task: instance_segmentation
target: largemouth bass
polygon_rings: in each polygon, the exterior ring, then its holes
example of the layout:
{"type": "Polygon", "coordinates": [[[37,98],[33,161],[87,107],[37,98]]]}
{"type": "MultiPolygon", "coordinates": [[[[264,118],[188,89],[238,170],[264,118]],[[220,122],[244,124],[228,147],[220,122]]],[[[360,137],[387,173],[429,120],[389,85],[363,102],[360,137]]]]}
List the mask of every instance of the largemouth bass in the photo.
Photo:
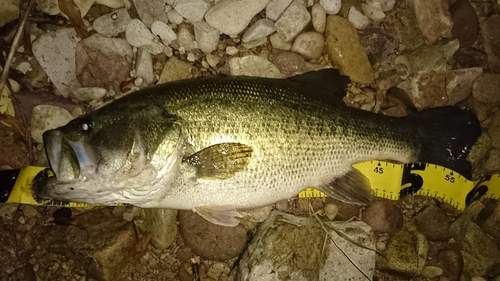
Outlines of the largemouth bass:
{"type": "Polygon", "coordinates": [[[238,224],[238,209],[255,208],[293,197],[306,187],[316,187],[334,198],[362,205],[371,199],[369,182],[361,173],[352,167],[354,163],[370,160],[392,160],[404,163],[420,161],[442,165],[470,177],[470,164],[465,158],[481,132],[478,120],[472,112],[456,107],[445,107],[426,110],[401,118],[385,116],[346,106],[342,101],[349,79],[334,69],[325,69],[285,79],[219,76],[177,81],[137,91],[71,121],[65,126],[45,132],[43,136],[48,159],[56,177],[50,179],[37,191],[38,197],[108,205],[126,203],[147,208],[191,209],[213,223],[233,226],[238,224]]]}

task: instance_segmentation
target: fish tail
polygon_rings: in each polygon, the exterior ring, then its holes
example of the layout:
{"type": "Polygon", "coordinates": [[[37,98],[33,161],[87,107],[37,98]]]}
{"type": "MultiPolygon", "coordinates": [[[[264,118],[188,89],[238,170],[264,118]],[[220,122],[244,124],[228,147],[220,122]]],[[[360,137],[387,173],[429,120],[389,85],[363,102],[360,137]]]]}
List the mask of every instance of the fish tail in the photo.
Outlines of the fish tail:
{"type": "Polygon", "coordinates": [[[454,106],[443,107],[428,109],[412,114],[408,118],[416,118],[423,125],[419,131],[421,145],[417,161],[422,162],[435,164],[449,168],[459,173],[470,180],[472,176],[472,170],[471,163],[466,159],[472,147],[482,132],[479,122],[475,114],[465,108],[454,106]]]}

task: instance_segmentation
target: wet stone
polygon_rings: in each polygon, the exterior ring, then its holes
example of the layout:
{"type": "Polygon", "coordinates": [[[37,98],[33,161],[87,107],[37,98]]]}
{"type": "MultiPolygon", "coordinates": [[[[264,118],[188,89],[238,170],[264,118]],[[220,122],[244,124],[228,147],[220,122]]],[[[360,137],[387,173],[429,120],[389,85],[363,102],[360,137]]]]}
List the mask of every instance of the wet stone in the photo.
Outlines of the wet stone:
{"type": "Polygon", "coordinates": [[[431,1],[421,0],[413,0],[413,6],[417,23],[420,30],[424,38],[429,45],[441,38],[450,38],[453,24],[449,11],[448,1],[444,0],[431,1]]]}
{"type": "Polygon", "coordinates": [[[485,73],[477,78],[474,82],[473,86],[472,91],[474,98],[481,102],[486,103],[500,103],[500,74],[489,73],[485,73]]]}
{"type": "Polygon", "coordinates": [[[403,217],[399,208],[389,201],[387,200],[378,200],[373,202],[363,211],[362,216],[362,220],[372,227],[375,232],[384,233],[393,233],[398,231],[402,228],[403,224],[403,217]]]}
{"type": "Polygon", "coordinates": [[[426,208],[415,217],[415,221],[418,228],[421,233],[430,241],[447,241],[450,237],[448,229],[451,223],[451,222],[446,213],[437,206],[435,205],[430,205],[426,208]]]}
{"type": "Polygon", "coordinates": [[[186,245],[191,248],[194,253],[206,259],[220,261],[230,259],[238,256],[243,250],[247,241],[247,232],[242,226],[231,227],[227,227],[213,224],[207,221],[192,211],[184,211],[180,210],[178,215],[179,225],[179,231],[186,245]]]}
{"type": "Polygon", "coordinates": [[[484,52],[472,47],[467,48],[460,48],[454,53],[453,58],[458,66],[458,68],[464,68],[479,67],[485,69],[488,67],[487,62],[487,56],[484,52]]]}
{"type": "Polygon", "coordinates": [[[450,11],[453,22],[452,35],[460,41],[460,48],[471,47],[478,37],[480,30],[478,18],[474,9],[471,5],[468,0],[458,0],[450,6],[450,11]]]}
{"type": "Polygon", "coordinates": [[[460,252],[456,250],[450,249],[443,249],[438,251],[437,258],[438,262],[443,269],[445,274],[453,281],[457,281],[459,280],[463,270],[463,262],[464,264],[463,258],[460,252]]]}

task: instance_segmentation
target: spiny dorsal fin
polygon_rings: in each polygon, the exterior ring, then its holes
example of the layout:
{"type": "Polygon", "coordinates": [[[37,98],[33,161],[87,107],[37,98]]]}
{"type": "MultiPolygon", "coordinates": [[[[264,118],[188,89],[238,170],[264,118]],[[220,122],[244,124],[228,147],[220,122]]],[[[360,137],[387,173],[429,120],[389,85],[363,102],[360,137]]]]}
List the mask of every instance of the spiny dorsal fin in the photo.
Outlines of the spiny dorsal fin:
{"type": "Polygon", "coordinates": [[[196,169],[197,176],[201,178],[214,179],[224,179],[232,177],[236,173],[246,168],[252,156],[253,149],[248,145],[237,143],[222,143],[220,144],[213,145],[197,152],[183,159],[183,161],[188,163],[196,169]]]}
{"type": "Polygon", "coordinates": [[[350,82],[350,78],[341,74],[338,69],[330,68],[320,70],[307,72],[305,73],[287,78],[287,80],[292,81],[299,83],[316,90],[310,93],[314,98],[316,93],[318,98],[323,99],[329,97],[324,94],[333,94],[336,98],[343,99],[346,94],[346,90],[347,86],[350,82]]]}

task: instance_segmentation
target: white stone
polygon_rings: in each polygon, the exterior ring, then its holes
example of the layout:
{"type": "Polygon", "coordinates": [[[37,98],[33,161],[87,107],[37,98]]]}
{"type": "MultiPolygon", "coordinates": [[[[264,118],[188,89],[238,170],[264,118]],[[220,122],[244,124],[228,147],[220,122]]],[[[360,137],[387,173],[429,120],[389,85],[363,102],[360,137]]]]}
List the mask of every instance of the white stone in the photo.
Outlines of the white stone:
{"type": "Polygon", "coordinates": [[[317,59],[322,55],[325,42],[324,37],[320,33],[314,32],[307,32],[299,34],[295,40],[292,46],[291,50],[302,55],[306,60],[317,59]]]}
{"type": "Polygon", "coordinates": [[[49,105],[39,105],[34,107],[32,111],[31,122],[31,135],[34,140],[39,143],[43,142],[42,134],[46,131],[52,129],[65,125],[74,118],[66,109],[60,107],[49,105]]]}
{"type": "Polygon", "coordinates": [[[365,29],[370,25],[371,21],[371,20],[353,6],[352,5],[349,11],[348,18],[348,19],[353,25],[356,29],[361,30],[365,29]]]}
{"type": "Polygon", "coordinates": [[[250,1],[242,0],[220,0],[210,9],[209,9],[205,15],[205,19],[209,25],[219,30],[223,33],[231,36],[235,36],[237,35],[248,26],[252,18],[260,12],[266,7],[270,0],[254,0],[250,1]]]}
{"type": "Polygon", "coordinates": [[[366,0],[366,4],[374,8],[382,11],[383,12],[387,12],[393,9],[393,8],[395,4],[396,0],[366,0]]]}
{"type": "Polygon", "coordinates": [[[126,8],[122,8],[114,11],[111,13],[101,16],[94,21],[92,27],[95,31],[105,36],[110,37],[114,37],[123,32],[125,32],[127,24],[132,20],[126,8]]]}
{"type": "Polygon", "coordinates": [[[153,55],[157,55],[163,52],[166,46],[162,43],[160,43],[155,37],[155,39],[151,45],[146,46],[147,50],[153,55]]]}
{"type": "Polygon", "coordinates": [[[275,33],[270,36],[270,41],[272,46],[276,49],[283,50],[287,51],[291,49],[292,45],[292,43],[291,42],[287,42],[277,33],[275,33]]]}
{"type": "Polygon", "coordinates": [[[247,42],[243,42],[242,46],[248,50],[256,47],[261,46],[267,43],[267,37],[262,37],[262,38],[254,40],[247,42]]]}
{"type": "Polygon", "coordinates": [[[317,32],[322,33],[325,31],[326,25],[326,12],[324,8],[321,4],[317,3],[315,4],[314,4],[311,11],[312,19],[312,23],[314,28],[317,32]]]}
{"type": "Polygon", "coordinates": [[[305,27],[310,23],[311,17],[305,6],[295,1],[289,5],[289,6],[283,13],[279,20],[276,23],[277,32],[288,42],[292,41],[296,36],[302,32],[305,27]]]}
{"type": "Polygon", "coordinates": [[[249,76],[261,77],[274,78],[282,78],[282,75],[277,67],[268,60],[262,57],[253,55],[242,57],[235,57],[229,60],[229,64],[230,70],[231,75],[240,76],[240,75],[249,76]]]}
{"type": "Polygon", "coordinates": [[[155,21],[151,26],[151,32],[158,38],[160,38],[162,43],[166,45],[169,45],[172,41],[177,39],[177,35],[172,29],[170,26],[161,21],[155,21]]]}
{"type": "Polygon", "coordinates": [[[198,22],[202,20],[206,12],[210,7],[210,3],[203,0],[184,0],[180,1],[176,1],[173,7],[177,12],[189,21],[193,23],[198,22]]]}
{"type": "Polygon", "coordinates": [[[207,54],[206,57],[207,62],[212,68],[216,68],[220,61],[220,57],[211,54],[207,54]]]}
{"type": "Polygon", "coordinates": [[[335,15],[336,14],[340,11],[342,5],[341,0],[320,0],[320,3],[324,8],[327,14],[331,14],[335,15]]]}
{"type": "Polygon", "coordinates": [[[170,22],[171,22],[178,25],[179,24],[181,24],[184,20],[183,16],[179,14],[176,10],[171,10],[167,12],[167,16],[170,22]]]}
{"type": "Polygon", "coordinates": [[[106,95],[107,91],[106,89],[98,87],[82,87],[84,88],[79,88],[75,90],[71,93],[71,97],[72,96],[80,101],[87,101],[85,102],[93,101],[97,101],[101,99],[106,95]]]}
{"type": "Polygon", "coordinates": [[[266,37],[276,31],[275,23],[272,20],[268,19],[260,19],[253,25],[248,29],[245,32],[241,38],[243,43],[244,42],[248,42],[266,37]]]}
{"type": "Polygon", "coordinates": [[[136,47],[140,47],[149,45],[153,43],[155,37],[142,21],[138,19],[132,19],[127,25],[125,33],[126,39],[132,46],[136,47]]]}
{"type": "Polygon", "coordinates": [[[293,0],[271,0],[267,6],[266,7],[266,17],[274,21],[276,21],[290,4],[293,0]]]}
{"type": "Polygon", "coordinates": [[[361,7],[364,15],[371,19],[376,24],[380,23],[385,17],[385,13],[378,9],[364,3],[361,3],[361,7]]]}
{"type": "Polygon", "coordinates": [[[153,59],[147,48],[143,47],[138,49],[135,68],[136,73],[135,76],[137,78],[142,78],[144,83],[141,83],[141,86],[145,86],[153,84],[155,77],[153,66],[153,59]]]}
{"type": "Polygon", "coordinates": [[[192,33],[186,28],[188,27],[181,26],[178,31],[177,40],[181,48],[184,48],[185,51],[189,51],[194,48],[197,48],[197,44],[194,40],[194,37],[192,33]]]}
{"type": "Polygon", "coordinates": [[[237,47],[232,46],[228,46],[226,49],[226,53],[231,56],[233,56],[237,54],[239,53],[237,52],[239,52],[237,47]]]}
{"type": "Polygon", "coordinates": [[[219,42],[220,31],[216,29],[209,25],[204,21],[202,21],[194,24],[194,31],[195,39],[199,47],[204,53],[208,54],[217,49],[217,46],[219,42]]]}
{"type": "Polygon", "coordinates": [[[140,19],[148,28],[151,27],[152,23],[156,21],[162,21],[166,23],[168,20],[167,15],[165,9],[165,4],[163,0],[129,0],[134,2],[134,6],[140,19]]]}
{"type": "Polygon", "coordinates": [[[33,42],[32,47],[33,54],[38,62],[61,95],[67,97],[72,90],[82,87],[76,76],[75,54],[76,46],[80,39],[73,28],[66,28],[47,33],[40,36],[33,42]]]}

